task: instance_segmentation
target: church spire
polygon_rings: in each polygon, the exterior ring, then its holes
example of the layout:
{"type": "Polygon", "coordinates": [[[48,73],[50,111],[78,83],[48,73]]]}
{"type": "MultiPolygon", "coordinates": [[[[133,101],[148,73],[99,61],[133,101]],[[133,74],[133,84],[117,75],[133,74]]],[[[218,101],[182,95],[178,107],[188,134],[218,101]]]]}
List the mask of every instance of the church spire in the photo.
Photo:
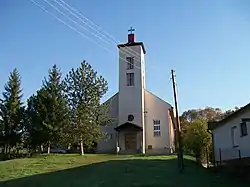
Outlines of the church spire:
{"type": "Polygon", "coordinates": [[[128,37],[128,43],[134,43],[135,41],[135,34],[133,32],[136,30],[131,27],[130,28],[128,31],[129,32],[128,37]]]}

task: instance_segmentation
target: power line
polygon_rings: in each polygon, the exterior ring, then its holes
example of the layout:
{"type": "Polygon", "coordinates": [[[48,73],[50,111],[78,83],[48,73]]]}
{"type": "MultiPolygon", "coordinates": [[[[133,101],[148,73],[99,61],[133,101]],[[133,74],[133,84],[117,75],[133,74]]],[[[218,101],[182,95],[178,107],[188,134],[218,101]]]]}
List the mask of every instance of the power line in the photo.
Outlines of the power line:
{"type": "Polygon", "coordinates": [[[83,34],[75,28],[68,24],[64,21],[53,14],[47,10],[42,6],[40,4],[33,0],[29,0],[32,2],[41,9],[52,16],[54,18],[65,25],[68,26],[68,27],[76,32],[87,39],[88,39],[93,42],[100,46],[101,47],[105,50],[107,50],[106,48],[91,38],[83,34]]]}
{"type": "MultiPolygon", "coordinates": [[[[116,39],[110,34],[103,29],[98,25],[93,22],[85,16],[80,12],[74,8],[64,1],[63,0],[59,0],[60,2],[57,1],[57,0],[53,0],[56,2],[65,9],[67,10],[76,17],[82,22],[87,25],[94,30],[103,36],[109,39],[106,39],[111,42],[116,44],[117,46],[117,43],[121,43],[122,42],[116,39]],[[73,13],[72,11],[76,12],[76,14],[73,13]],[[79,16],[76,15],[77,13],[79,16]],[[102,32],[100,31],[101,29],[102,31],[102,32]],[[88,22],[90,23],[85,23],[88,22]],[[64,6],[65,5],[67,6],[64,6]],[[94,28],[95,27],[97,28],[94,28]]],[[[134,50],[125,46],[126,49],[127,47],[127,51],[128,51],[132,52],[129,54],[133,54],[133,52],[136,56],[140,56],[140,54],[134,50]]]]}
{"type": "MultiPolygon", "coordinates": [[[[64,16],[70,20],[74,23],[81,27],[82,28],[88,31],[88,28],[85,27],[78,23],[67,15],[63,13],[63,12],[48,1],[46,0],[44,0],[47,4],[57,11],[64,16]]],[[[96,34],[92,32],[90,33],[92,34],[101,40],[107,43],[107,41],[100,37],[96,34]]]]}
{"type": "MultiPolygon", "coordinates": [[[[68,24],[64,21],[56,16],[54,14],[47,10],[42,6],[40,4],[33,0],[29,0],[36,5],[41,9],[47,13],[49,14],[60,22],[67,26],[71,29],[75,31],[82,36],[97,44],[98,45],[108,52],[112,52],[109,50],[105,47],[97,42],[91,38],[85,35],[80,31],[74,27],[68,24]]],[[[130,64],[139,69],[140,69],[142,68],[138,66],[129,62],[125,59],[119,56],[119,59],[123,60],[123,62],[130,64]]],[[[125,54],[121,49],[120,51],[125,54]]]]}
{"type": "MultiPolygon", "coordinates": [[[[94,23],[81,13],[71,6],[62,0],[58,0],[60,1],[59,3],[57,0],[53,0],[69,13],[71,14],[79,20],[84,24],[92,29],[96,32],[102,36],[99,36],[92,32],[89,32],[92,34],[103,41],[107,42],[106,43],[110,42],[115,44],[116,45],[121,42],[118,39],[118,43],[116,40],[113,36],[101,28],[101,27],[94,23]],[[81,16],[81,17],[78,16],[73,12],[71,10],[75,11],[77,14],[81,16]],[[103,30],[103,34],[101,31],[99,30],[103,30]],[[105,39],[101,38],[102,37],[106,38],[105,39]],[[63,3],[60,3],[61,1],[63,3]],[[94,27],[92,26],[93,24],[94,26],[94,27]],[[64,6],[65,5],[67,6],[64,6]],[[95,27],[97,28],[94,28],[95,27]]],[[[141,54],[130,48],[124,45],[123,50],[126,52],[120,51],[124,54],[128,54],[137,57],[141,58],[141,54]]],[[[149,65],[150,67],[155,69],[155,67],[151,65],[149,65]]],[[[81,25],[80,24],[73,21],[75,23],[79,25],[81,25]]],[[[67,16],[67,18],[72,19],[67,16]]],[[[89,30],[85,28],[83,28],[86,30],[89,30]]],[[[48,3],[48,1],[44,0],[45,1],[48,3]]],[[[83,27],[82,24],[81,27],[83,27]]],[[[58,10],[57,7],[56,9],[58,10]]],[[[51,7],[51,4],[50,5],[51,7]]]]}

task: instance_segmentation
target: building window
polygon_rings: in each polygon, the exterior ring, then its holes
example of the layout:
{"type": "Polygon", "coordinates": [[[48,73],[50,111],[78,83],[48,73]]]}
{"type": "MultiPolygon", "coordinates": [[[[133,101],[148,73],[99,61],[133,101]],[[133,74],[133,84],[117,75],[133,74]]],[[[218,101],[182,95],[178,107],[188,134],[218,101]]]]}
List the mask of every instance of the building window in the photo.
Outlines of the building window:
{"type": "Polygon", "coordinates": [[[127,86],[133,86],[134,84],[134,73],[127,73],[127,86]]]}
{"type": "Polygon", "coordinates": [[[134,57],[128,57],[126,58],[127,62],[127,69],[129,70],[130,69],[134,69],[134,57]]]}
{"type": "Polygon", "coordinates": [[[237,128],[236,126],[235,126],[231,128],[231,132],[232,140],[233,147],[238,147],[237,136],[236,132],[237,128]]]}
{"type": "Polygon", "coordinates": [[[133,121],[134,120],[134,116],[131,114],[129,115],[128,116],[128,121],[133,121]]]}
{"type": "Polygon", "coordinates": [[[154,135],[154,137],[160,137],[161,136],[160,125],[160,120],[155,120],[153,121],[153,125],[154,131],[153,129],[154,135]]]}
{"type": "Polygon", "coordinates": [[[241,134],[242,138],[243,136],[247,136],[248,135],[247,128],[247,123],[246,122],[242,122],[240,125],[241,129],[241,134]]]}

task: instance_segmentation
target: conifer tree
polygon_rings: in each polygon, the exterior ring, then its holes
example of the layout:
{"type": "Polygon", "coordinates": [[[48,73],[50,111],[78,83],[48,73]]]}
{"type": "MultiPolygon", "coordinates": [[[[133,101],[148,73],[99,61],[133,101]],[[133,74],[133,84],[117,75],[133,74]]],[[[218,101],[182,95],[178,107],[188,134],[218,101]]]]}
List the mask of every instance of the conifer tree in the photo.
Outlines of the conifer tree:
{"type": "Polygon", "coordinates": [[[65,97],[64,90],[65,86],[60,70],[54,65],[49,71],[49,77],[44,79],[42,88],[38,91],[36,95],[30,98],[28,104],[28,114],[30,118],[30,126],[29,128],[30,134],[33,139],[34,144],[41,143],[46,144],[47,148],[47,152],[50,153],[50,148],[52,143],[54,144],[58,144],[62,135],[62,128],[64,127],[64,123],[67,123],[68,118],[67,116],[68,114],[67,101],[65,97]]]}
{"type": "Polygon", "coordinates": [[[0,119],[2,134],[1,132],[2,140],[2,141],[4,145],[4,152],[6,153],[10,153],[11,149],[18,146],[18,144],[22,143],[23,128],[24,122],[24,108],[23,104],[21,100],[22,96],[21,82],[21,78],[16,68],[10,74],[9,79],[4,88],[3,96],[1,100],[0,107],[0,119]]]}

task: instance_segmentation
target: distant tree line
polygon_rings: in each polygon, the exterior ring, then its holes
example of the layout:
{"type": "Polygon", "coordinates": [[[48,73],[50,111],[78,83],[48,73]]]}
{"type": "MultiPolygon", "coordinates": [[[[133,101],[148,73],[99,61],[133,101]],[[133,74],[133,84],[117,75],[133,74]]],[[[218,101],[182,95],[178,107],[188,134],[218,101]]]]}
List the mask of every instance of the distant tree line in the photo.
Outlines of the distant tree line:
{"type": "Polygon", "coordinates": [[[101,76],[84,60],[78,68],[72,68],[64,78],[59,68],[55,65],[48,71],[48,75],[44,79],[41,86],[33,95],[28,98],[25,106],[22,99],[23,93],[21,83],[21,76],[16,68],[10,73],[9,78],[4,87],[4,91],[0,100],[0,151],[9,157],[14,154],[18,154],[25,149],[30,153],[41,152],[45,151],[50,154],[51,145],[66,146],[78,145],[80,154],[84,154],[85,148],[91,147],[95,143],[103,136],[100,129],[101,125],[110,123],[111,119],[108,116],[108,105],[101,104],[101,99],[108,90],[108,85],[106,80],[101,76]]]}
{"type": "Polygon", "coordinates": [[[209,160],[213,159],[212,158],[212,145],[211,134],[207,131],[208,127],[207,121],[219,121],[233,113],[239,109],[240,108],[236,107],[234,109],[223,112],[222,110],[218,108],[206,107],[207,108],[199,109],[193,109],[185,111],[180,117],[182,134],[182,142],[185,153],[191,154],[191,155],[195,156],[198,162],[203,162],[208,159],[209,160]]]}

